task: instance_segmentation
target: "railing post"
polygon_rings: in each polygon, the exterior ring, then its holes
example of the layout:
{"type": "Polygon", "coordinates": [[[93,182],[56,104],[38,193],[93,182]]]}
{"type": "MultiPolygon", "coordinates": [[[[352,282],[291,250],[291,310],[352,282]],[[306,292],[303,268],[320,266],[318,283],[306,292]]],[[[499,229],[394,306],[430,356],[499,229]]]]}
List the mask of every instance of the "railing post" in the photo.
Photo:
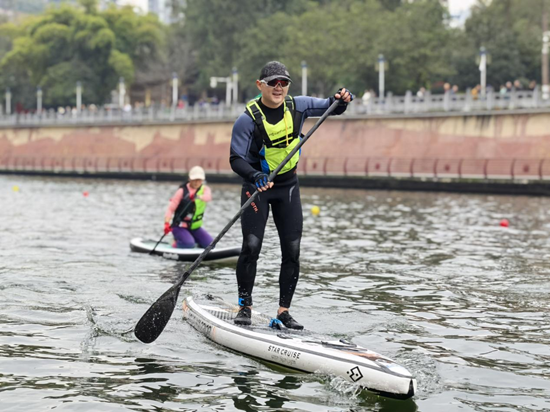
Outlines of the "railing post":
{"type": "Polygon", "coordinates": [[[511,166],[511,176],[512,180],[515,179],[515,173],[514,171],[515,167],[516,159],[513,159],[511,166]]]}
{"type": "Polygon", "coordinates": [[[388,177],[391,177],[391,167],[393,159],[394,158],[390,158],[388,164],[387,171],[388,177]]]}
{"type": "Polygon", "coordinates": [[[443,97],[443,108],[446,112],[450,110],[450,92],[446,92],[443,97]]]}
{"type": "Polygon", "coordinates": [[[438,166],[439,159],[435,159],[433,169],[434,178],[438,178],[437,168],[438,166]]]}
{"type": "Polygon", "coordinates": [[[465,99],[465,103],[463,109],[463,111],[468,112],[470,112],[472,107],[472,103],[473,101],[471,93],[471,88],[467,88],[466,91],[465,99]]]}
{"type": "Polygon", "coordinates": [[[513,87],[510,94],[509,107],[507,107],[511,110],[515,109],[517,105],[516,106],[517,96],[517,90],[513,87]]]}
{"type": "Polygon", "coordinates": [[[411,161],[410,166],[410,177],[413,178],[414,176],[414,167],[415,161],[414,157],[411,161]]]}
{"type": "Polygon", "coordinates": [[[491,89],[487,92],[486,97],[486,106],[487,110],[492,110],[494,107],[495,94],[493,89],[491,89]]]}
{"type": "Polygon", "coordinates": [[[423,110],[421,111],[425,112],[429,112],[432,106],[432,95],[430,91],[425,91],[423,99],[424,99],[423,110]]]}
{"type": "Polygon", "coordinates": [[[489,159],[485,159],[485,160],[483,168],[484,178],[486,179],[488,178],[488,174],[487,172],[489,159]]]}
{"type": "Polygon", "coordinates": [[[538,85],[533,89],[532,96],[532,107],[537,108],[539,107],[539,96],[540,89],[538,85]]]}
{"type": "Polygon", "coordinates": [[[368,101],[366,111],[367,114],[371,114],[373,111],[373,104],[375,99],[372,93],[371,96],[369,100],[368,101]]]}
{"type": "Polygon", "coordinates": [[[411,110],[412,98],[412,93],[409,89],[408,91],[407,89],[404,102],[404,111],[407,115],[411,110]]]}
{"type": "Polygon", "coordinates": [[[393,105],[393,94],[392,92],[388,92],[383,100],[384,105],[383,110],[384,113],[391,113],[393,109],[392,107],[393,105]]]}

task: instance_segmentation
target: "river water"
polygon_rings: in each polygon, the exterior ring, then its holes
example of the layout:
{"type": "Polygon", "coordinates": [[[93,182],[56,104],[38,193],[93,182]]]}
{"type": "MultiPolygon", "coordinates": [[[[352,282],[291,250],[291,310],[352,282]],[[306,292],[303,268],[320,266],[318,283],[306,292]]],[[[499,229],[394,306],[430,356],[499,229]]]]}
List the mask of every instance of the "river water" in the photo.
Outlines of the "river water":
{"type": "MultiPolygon", "coordinates": [[[[129,331],[154,301],[185,271],[185,263],[129,252],[129,238],[140,236],[158,239],[162,234],[164,208],[176,185],[172,183],[0,176],[0,410],[5,411],[192,411],[284,411],[549,411],[550,403],[550,199],[546,198],[301,188],[305,220],[302,247],[302,273],[292,310],[295,317],[309,328],[338,339],[344,338],[395,359],[417,375],[419,393],[408,402],[381,398],[332,377],[279,370],[211,343],[183,321],[179,307],[160,338],[151,345],[140,344],[129,331]],[[317,218],[309,212],[314,204],[322,210],[317,218]],[[510,219],[510,228],[499,227],[501,218],[510,219]]],[[[260,260],[255,292],[256,307],[263,312],[276,313],[278,292],[277,286],[279,247],[274,225],[270,221],[260,260]]],[[[210,293],[231,301],[237,301],[233,266],[200,265],[185,284],[180,297],[210,293]]],[[[239,209],[239,186],[211,185],[215,199],[206,211],[205,226],[215,236],[239,209]]],[[[220,247],[241,244],[239,222],[220,241],[220,247]]]]}

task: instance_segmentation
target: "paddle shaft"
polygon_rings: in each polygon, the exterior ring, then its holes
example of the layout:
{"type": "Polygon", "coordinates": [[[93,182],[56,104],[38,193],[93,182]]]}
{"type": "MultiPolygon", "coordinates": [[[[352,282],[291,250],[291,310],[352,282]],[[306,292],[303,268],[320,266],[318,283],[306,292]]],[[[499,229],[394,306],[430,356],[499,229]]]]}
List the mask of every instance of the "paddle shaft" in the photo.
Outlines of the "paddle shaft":
{"type": "Polygon", "coordinates": [[[153,249],[149,252],[150,255],[153,254],[156,249],[156,248],[161,242],[164,238],[164,237],[170,232],[163,234],[159,240],[155,245],[153,249]]]}
{"type": "MultiPolygon", "coordinates": [[[[231,227],[240,217],[246,208],[253,202],[260,192],[257,189],[246,202],[242,206],[238,212],[216,237],[187,269],[180,279],[165,292],[146,312],[137,323],[134,329],[135,336],[141,341],[145,343],[150,343],[156,340],[162,332],[167,324],[174,310],[177,303],[177,299],[182,285],[208,254],[231,227]]],[[[268,181],[272,181],[286,164],[297,152],[309,138],[334,110],[339,105],[340,101],[336,99],[316,123],[268,177],[268,181]]]]}

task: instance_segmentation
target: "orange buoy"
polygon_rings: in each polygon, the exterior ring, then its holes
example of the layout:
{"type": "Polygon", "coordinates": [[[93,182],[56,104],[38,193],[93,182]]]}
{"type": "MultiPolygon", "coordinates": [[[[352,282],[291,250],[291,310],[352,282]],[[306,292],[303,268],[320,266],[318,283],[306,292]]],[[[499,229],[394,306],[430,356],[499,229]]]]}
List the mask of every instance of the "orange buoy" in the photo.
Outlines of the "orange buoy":
{"type": "Polygon", "coordinates": [[[502,219],[500,222],[500,226],[503,227],[508,227],[509,225],[509,221],[506,219],[502,219]]]}

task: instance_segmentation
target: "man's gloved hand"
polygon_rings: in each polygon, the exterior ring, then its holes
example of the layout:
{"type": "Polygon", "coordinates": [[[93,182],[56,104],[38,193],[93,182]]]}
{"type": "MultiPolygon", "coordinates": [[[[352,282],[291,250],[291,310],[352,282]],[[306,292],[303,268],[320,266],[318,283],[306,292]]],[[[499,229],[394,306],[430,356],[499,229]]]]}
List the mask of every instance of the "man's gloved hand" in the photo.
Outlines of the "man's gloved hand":
{"type": "Polygon", "coordinates": [[[256,186],[260,192],[268,189],[273,186],[273,183],[269,182],[268,181],[268,175],[262,172],[257,172],[254,176],[254,181],[256,186]]]}
{"type": "Polygon", "coordinates": [[[346,104],[350,102],[354,99],[354,96],[348,89],[344,88],[340,88],[336,93],[334,97],[342,103],[339,104],[346,104]]]}
{"type": "Polygon", "coordinates": [[[164,235],[166,235],[172,231],[172,229],[169,223],[167,222],[165,222],[164,227],[164,235]]]}

